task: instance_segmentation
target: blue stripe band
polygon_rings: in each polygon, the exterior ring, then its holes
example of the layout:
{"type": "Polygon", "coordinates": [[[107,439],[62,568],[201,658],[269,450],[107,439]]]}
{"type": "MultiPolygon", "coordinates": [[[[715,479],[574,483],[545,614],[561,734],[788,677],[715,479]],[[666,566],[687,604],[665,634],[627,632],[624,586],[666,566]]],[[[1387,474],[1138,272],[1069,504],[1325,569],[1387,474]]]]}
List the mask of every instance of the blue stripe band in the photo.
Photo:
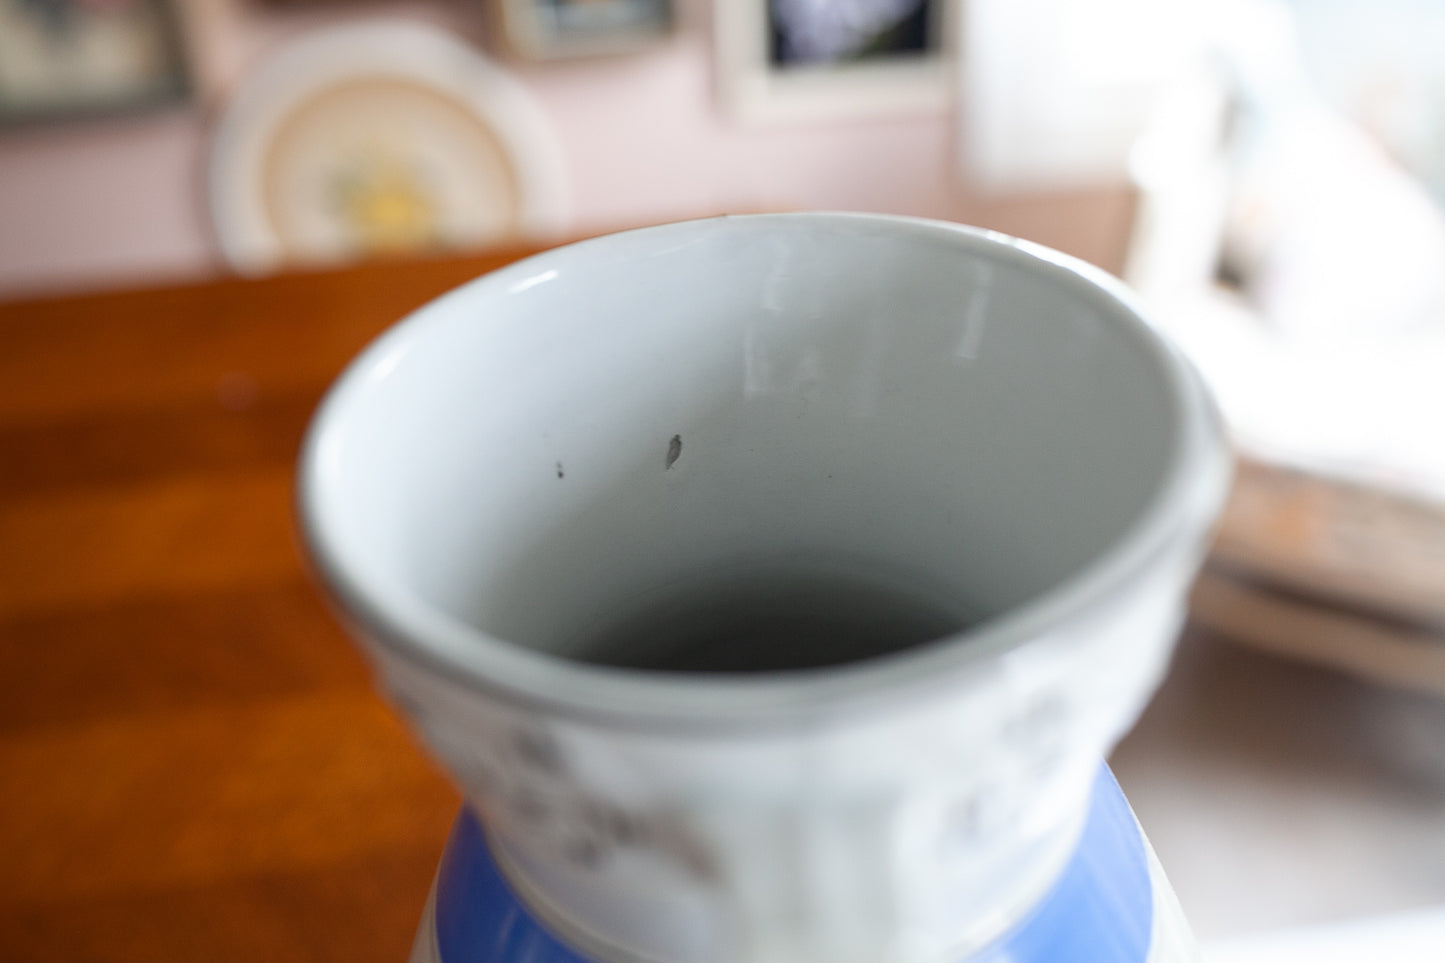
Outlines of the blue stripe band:
{"type": "MultiPolygon", "coordinates": [[[[969,958],[967,963],[1144,963],[1148,958],[1152,917],[1152,887],[1143,840],[1131,810],[1108,768],[1102,766],[1093,791],[1089,816],[1076,851],[1057,883],[1017,927],[994,944],[969,958]]],[[[466,809],[457,820],[443,856],[436,884],[436,935],[442,963],[597,963],[570,948],[542,927],[511,891],[489,854],[481,829],[466,809]]]]}

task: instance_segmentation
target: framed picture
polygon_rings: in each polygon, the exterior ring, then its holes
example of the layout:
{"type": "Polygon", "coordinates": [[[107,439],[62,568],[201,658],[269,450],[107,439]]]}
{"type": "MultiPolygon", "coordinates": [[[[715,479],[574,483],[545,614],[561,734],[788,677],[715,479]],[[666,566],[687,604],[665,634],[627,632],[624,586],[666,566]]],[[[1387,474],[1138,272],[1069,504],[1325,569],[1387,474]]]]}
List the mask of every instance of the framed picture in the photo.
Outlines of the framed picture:
{"type": "Polygon", "coordinates": [[[168,0],[0,0],[0,126],[83,116],[135,111],[174,102],[188,96],[189,82],[175,16],[168,0]]]}
{"type": "Polygon", "coordinates": [[[633,52],[670,36],[674,20],[673,0],[499,0],[498,6],[504,35],[511,49],[523,57],[540,60],[633,52]]]}
{"type": "Polygon", "coordinates": [[[786,120],[850,117],[943,109],[952,101],[953,40],[957,0],[731,0],[715,3],[718,86],[726,108],[743,120],[786,120]]]}

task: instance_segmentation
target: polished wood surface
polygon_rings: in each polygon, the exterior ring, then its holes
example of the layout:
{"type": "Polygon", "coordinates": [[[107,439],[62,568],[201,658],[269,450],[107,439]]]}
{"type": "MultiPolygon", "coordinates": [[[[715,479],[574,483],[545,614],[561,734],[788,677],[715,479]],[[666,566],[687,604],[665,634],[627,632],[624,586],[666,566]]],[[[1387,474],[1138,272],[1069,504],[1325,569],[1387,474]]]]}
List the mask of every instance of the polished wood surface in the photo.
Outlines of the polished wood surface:
{"type": "Polygon", "coordinates": [[[442,291],[514,259],[521,252],[0,305],[0,960],[404,960],[459,797],[373,690],[366,667],[326,610],[298,555],[291,503],[294,459],[310,411],[346,361],[385,326],[442,291]]]}

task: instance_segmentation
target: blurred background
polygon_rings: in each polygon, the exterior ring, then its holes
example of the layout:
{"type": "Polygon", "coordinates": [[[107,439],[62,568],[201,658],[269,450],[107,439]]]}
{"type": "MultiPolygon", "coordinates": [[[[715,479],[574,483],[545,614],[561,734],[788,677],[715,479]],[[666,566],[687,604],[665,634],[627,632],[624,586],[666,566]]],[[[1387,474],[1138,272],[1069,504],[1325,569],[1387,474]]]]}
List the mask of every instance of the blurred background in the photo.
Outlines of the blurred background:
{"type": "MultiPolygon", "coordinates": [[[[688,217],[778,210],[846,209],[951,218],[1054,245],[1125,277],[1213,384],[1240,457],[1239,476],[1171,679],[1113,762],[1198,931],[1218,960],[1439,959],[1445,952],[1445,15],[1432,0],[135,0],[0,0],[0,312],[87,294],[529,249],[597,233],[688,217]]],[[[245,408],[257,389],[247,375],[221,394],[245,408]]],[[[0,323],[0,353],[15,330],[0,323]]]]}
{"type": "Polygon", "coordinates": [[[829,208],[899,212],[998,225],[1119,267],[1129,225],[1129,199],[1121,169],[1102,181],[1093,170],[1039,170],[1038,144],[1019,144],[1028,173],[1008,196],[991,196],[963,168],[956,62],[964,11],[948,3],[712,3],[699,0],[468,0],[404,3],[325,0],[7,0],[0,13],[0,296],[184,278],[396,246],[464,248],[526,234],[561,238],[720,212],[829,208]],[[392,207],[368,228],[338,223],[388,191],[392,207]],[[378,25],[407,35],[374,43],[350,30],[378,25]],[[349,206],[336,198],[349,177],[365,184],[349,206]],[[316,99],[345,80],[356,96],[316,99]],[[795,48],[787,38],[817,34],[819,46],[795,48]]]}

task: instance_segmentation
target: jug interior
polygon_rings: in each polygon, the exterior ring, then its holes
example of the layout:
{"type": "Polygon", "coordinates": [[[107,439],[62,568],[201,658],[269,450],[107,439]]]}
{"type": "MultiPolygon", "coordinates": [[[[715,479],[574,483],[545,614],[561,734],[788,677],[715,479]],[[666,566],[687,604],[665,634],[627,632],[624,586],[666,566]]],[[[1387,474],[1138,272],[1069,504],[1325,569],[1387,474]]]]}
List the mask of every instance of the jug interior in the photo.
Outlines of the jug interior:
{"type": "Polygon", "coordinates": [[[558,251],[475,283],[425,311],[371,357],[373,376],[334,448],[334,468],[348,478],[339,508],[365,562],[428,604],[494,638],[566,659],[618,667],[704,672],[791,671],[849,664],[952,636],[1044,594],[1117,543],[1156,496],[1171,456],[1171,425],[1180,417],[1148,342],[1121,307],[1072,273],[1021,251],[1006,254],[924,231],[908,238],[860,225],[832,228],[742,221],[729,229],[682,231],[649,240],[558,251]]]}

